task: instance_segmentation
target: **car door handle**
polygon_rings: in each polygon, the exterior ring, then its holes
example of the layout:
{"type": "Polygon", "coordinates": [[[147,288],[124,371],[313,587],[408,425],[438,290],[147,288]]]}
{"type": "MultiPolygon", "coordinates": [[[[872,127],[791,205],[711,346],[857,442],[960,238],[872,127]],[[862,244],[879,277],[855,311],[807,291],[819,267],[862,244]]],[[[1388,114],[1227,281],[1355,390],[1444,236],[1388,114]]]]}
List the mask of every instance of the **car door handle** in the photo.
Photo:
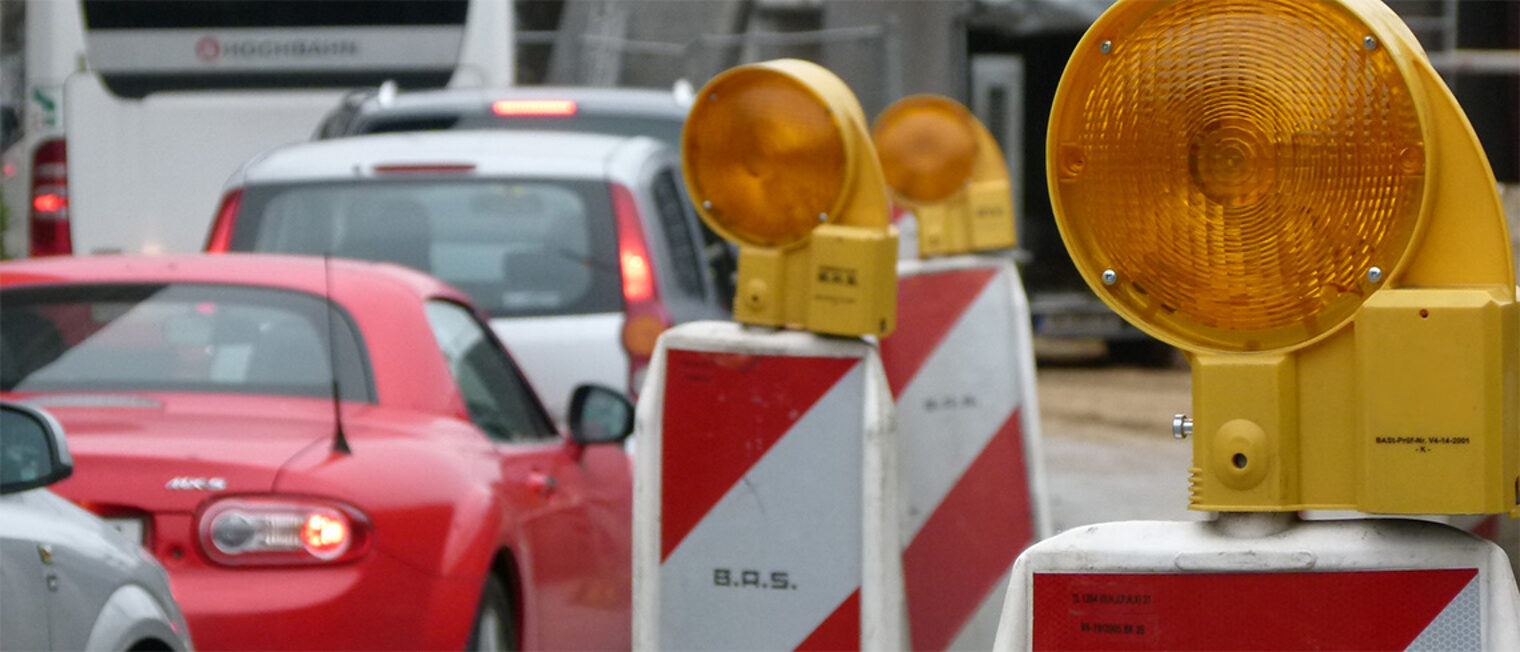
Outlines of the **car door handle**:
{"type": "Polygon", "coordinates": [[[547,496],[553,493],[557,487],[557,480],[551,475],[545,473],[533,472],[529,474],[527,483],[529,488],[543,496],[547,496]]]}

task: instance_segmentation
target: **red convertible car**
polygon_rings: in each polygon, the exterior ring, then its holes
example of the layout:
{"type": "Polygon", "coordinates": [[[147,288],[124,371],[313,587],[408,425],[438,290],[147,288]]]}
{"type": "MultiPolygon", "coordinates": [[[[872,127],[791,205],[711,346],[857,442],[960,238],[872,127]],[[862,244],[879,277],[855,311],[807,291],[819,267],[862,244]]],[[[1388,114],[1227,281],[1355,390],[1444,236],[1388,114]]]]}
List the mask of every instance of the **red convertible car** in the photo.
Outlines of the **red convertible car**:
{"type": "Polygon", "coordinates": [[[620,442],[632,428],[632,406],[618,393],[595,386],[576,388],[566,435],[557,431],[513,362],[461,293],[430,277],[391,265],[316,258],[225,255],[210,257],[109,257],[35,260],[0,263],[0,396],[47,407],[66,427],[75,461],[74,476],[53,488],[138,539],[169,571],[173,588],[201,649],[402,649],[627,648],[631,640],[631,467],[620,442]]]}

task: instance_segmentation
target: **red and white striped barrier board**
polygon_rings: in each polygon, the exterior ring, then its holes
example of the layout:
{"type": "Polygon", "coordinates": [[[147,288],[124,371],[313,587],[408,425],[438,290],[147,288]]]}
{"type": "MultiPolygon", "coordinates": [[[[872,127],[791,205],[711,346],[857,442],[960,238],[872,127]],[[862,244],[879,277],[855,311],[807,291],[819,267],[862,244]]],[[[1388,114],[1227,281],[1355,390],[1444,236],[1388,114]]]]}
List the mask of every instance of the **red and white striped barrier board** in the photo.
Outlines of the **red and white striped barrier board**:
{"type": "Polygon", "coordinates": [[[821,649],[899,649],[907,645],[902,621],[901,574],[897,556],[896,440],[892,428],[892,406],[875,347],[865,341],[749,327],[725,322],[700,322],[677,327],[662,335],[638,409],[635,520],[635,647],[646,650],[821,649]]]}
{"type": "Polygon", "coordinates": [[[1108,523],[1076,529],[1037,544],[1019,557],[994,650],[1302,650],[1520,650],[1520,597],[1505,553],[1493,544],[1441,523],[1401,519],[1360,519],[1337,521],[1299,521],[1292,515],[1222,515],[1219,521],[1198,523],[1156,522],[1108,523]]]}
{"type": "Polygon", "coordinates": [[[1009,261],[990,257],[962,256],[899,263],[898,329],[881,343],[881,356],[897,408],[905,502],[903,563],[912,646],[914,650],[988,649],[993,641],[1009,572],[1019,551],[1050,532],[1045,498],[1029,309],[1017,268],[1009,261]]]}

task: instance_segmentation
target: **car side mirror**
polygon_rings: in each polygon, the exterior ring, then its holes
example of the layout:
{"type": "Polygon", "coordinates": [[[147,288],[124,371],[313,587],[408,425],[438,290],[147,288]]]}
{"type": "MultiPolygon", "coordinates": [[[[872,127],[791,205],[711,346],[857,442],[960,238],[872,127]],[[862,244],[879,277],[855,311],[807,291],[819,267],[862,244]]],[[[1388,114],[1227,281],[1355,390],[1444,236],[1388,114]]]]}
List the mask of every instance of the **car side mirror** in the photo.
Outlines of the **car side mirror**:
{"type": "Polygon", "coordinates": [[[622,394],[605,386],[586,384],[576,387],[572,394],[568,416],[569,428],[572,439],[578,444],[585,445],[620,442],[632,432],[634,411],[632,403],[622,394]]]}
{"type": "Polygon", "coordinates": [[[67,448],[62,427],[48,414],[36,408],[5,402],[0,404],[0,466],[0,494],[9,494],[52,484],[69,476],[73,472],[72,459],[67,448]]]}

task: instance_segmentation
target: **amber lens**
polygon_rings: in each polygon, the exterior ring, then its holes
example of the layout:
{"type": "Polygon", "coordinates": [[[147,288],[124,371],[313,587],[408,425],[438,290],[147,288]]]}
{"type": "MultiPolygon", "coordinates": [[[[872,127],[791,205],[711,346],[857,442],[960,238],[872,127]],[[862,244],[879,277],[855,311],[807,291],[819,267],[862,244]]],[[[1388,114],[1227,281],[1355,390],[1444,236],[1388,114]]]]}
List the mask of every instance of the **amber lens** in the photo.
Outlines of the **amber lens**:
{"type": "Polygon", "coordinates": [[[1228,350],[1277,349],[1309,341],[1348,320],[1375,285],[1367,278],[1373,266],[1387,273],[1398,265],[1416,234],[1424,188],[1425,155],[1419,111],[1395,62],[1362,20],[1330,2],[1210,0],[1162,3],[1144,16],[1115,11],[1097,24],[1066,72],[1052,119],[1048,168],[1058,224],[1082,272],[1121,313],[1195,346],[1228,350]],[[1114,271],[1112,285],[1103,280],[1105,269],[1114,271]]]}
{"type": "Polygon", "coordinates": [[[626,350],[632,355],[647,358],[655,350],[658,338],[666,328],[666,324],[658,318],[648,315],[640,315],[629,319],[625,324],[623,332],[623,343],[626,350]]]}
{"type": "Polygon", "coordinates": [[[879,116],[873,129],[873,137],[887,182],[898,194],[911,202],[933,203],[946,199],[963,187],[970,177],[977,152],[977,143],[969,112],[961,105],[949,99],[935,96],[913,96],[894,103],[879,116]]]}
{"type": "Polygon", "coordinates": [[[733,70],[707,86],[689,116],[683,136],[683,158],[697,203],[719,230],[755,246],[781,246],[804,239],[836,205],[846,180],[846,153],[842,134],[827,106],[801,82],[778,72],[761,68],[733,70]]]}

